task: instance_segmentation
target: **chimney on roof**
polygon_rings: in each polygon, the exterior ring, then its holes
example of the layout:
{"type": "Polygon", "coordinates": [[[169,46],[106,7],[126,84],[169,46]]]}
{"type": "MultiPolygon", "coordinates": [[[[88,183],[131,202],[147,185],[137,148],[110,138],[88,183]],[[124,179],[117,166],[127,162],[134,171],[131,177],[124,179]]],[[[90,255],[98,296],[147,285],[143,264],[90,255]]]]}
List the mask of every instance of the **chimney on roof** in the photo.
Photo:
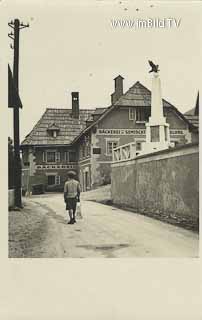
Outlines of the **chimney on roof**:
{"type": "Polygon", "coordinates": [[[70,93],[72,94],[72,117],[76,119],[79,119],[79,92],[74,92],[70,93]]]}
{"type": "Polygon", "coordinates": [[[120,75],[118,76],[114,79],[115,83],[115,90],[113,94],[111,96],[111,103],[114,104],[123,94],[123,82],[124,78],[120,75]]]}

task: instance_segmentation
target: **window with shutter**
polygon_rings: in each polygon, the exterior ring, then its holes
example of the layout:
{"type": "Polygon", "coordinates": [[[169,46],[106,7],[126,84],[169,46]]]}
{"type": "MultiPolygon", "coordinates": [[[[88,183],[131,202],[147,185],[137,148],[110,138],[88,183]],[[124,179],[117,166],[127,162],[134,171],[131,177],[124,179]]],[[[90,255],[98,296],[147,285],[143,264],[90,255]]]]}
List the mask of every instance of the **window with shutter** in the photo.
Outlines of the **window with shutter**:
{"type": "Polygon", "coordinates": [[[49,175],[48,178],[48,185],[50,186],[51,185],[55,185],[55,175],[49,175]]]}
{"type": "Polygon", "coordinates": [[[48,152],[50,151],[47,151],[46,156],[47,157],[46,161],[51,163],[52,161],[52,163],[55,162],[56,162],[56,152],[52,151],[48,152]]]}
{"type": "Polygon", "coordinates": [[[43,160],[41,161],[46,162],[46,153],[44,151],[42,156],[43,158],[43,160]]]}
{"type": "Polygon", "coordinates": [[[55,177],[55,183],[56,185],[60,185],[60,177],[61,176],[57,175],[55,177]]]}
{"type": "Polygon", "coordinates": [[[109,140],[108,142],[107,140],[106,151],[107,156],[108,155],[112,155],[112,150],[117,147],[118,147],[118,141],[109,140]]]}

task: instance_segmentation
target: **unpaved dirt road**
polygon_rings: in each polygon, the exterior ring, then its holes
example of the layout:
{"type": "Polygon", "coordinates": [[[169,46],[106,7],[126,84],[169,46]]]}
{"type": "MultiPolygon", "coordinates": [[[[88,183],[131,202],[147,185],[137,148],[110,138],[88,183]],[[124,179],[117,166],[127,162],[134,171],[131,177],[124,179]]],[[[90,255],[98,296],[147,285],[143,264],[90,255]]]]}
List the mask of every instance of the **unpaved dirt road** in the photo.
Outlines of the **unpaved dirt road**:
{"type": "Polygon", "coordinates": [[[90,201],[82,200],[82,207],[83,219],[77,219],[77,223],[73,225],[67,225],[67,213],[65,210],[62,194],[47,194],[39,196],[33,196],[26,200],[27,205],[24,207],[30,210],[30,214],[41,215],[43,223],[29,238],[29,246],[24,245],[26,247],[23,253],[23,257],[54,258],[63,258],[67,257],[76,258],[105,257],[110,258],[133,257],[197,257],[199,240],[198,234],[184,229],[161,222],[154,219],[130,212],[90,201]]]}

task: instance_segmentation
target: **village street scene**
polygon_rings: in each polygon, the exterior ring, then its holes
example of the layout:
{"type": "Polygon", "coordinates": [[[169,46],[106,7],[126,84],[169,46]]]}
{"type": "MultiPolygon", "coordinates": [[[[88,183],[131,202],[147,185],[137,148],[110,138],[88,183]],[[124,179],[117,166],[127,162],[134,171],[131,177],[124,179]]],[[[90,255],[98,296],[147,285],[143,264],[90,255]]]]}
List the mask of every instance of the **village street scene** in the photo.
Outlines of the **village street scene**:
{"type": "MultiPolygon", "coordinates": [[[[42,45],[42,38],[37,31],[34,14],[25,24],[20,17],[13,17],[8,23],[10,40],[12,41],[8,70],[9,90],[10,135],[8,139],[8,216],[8,258],[133,258],[140,257],[195,258],[199,257],[199,111],[200,107],[198,83],[186,72],[182,75],[183,64],[173,57],[170,63],[165,49],[157,46],[163,34],[154,35],[154,49],[137,48],[137,43],[142,43],[142,38],[138,38],[132,57],[129,53],[134,45],[131,32],[128,38],[123,35],[123,31],[105,30],[110,34],[105,42],[101,36],[101,31],[90,39],[80,39],[78,30],[65,42],[58,29],[52,29],[55,45],[47,39],[47,47],[42,45]],[[119,48],[120,39],[129,50],[117,52],[117,58],[114,58],[114,48],[119,48]],[[33,54],[29,53],[31,42],[34,47],[33,54]],[[81,61],[78,54],[81,50],[83,55],[81,61]],[[180,84],[175,80],[180,73],[180,84]],[[27,39],[27,33],[33,40],[27,39]],[[54,49],[57,44],[59,51],[54,49]],[[121,60],[123,54],[127,55],[121,60]]],[[[68,29],[66,18],[61,15],[59,24],[68,29]]],[[[87,31],[91,30],[92,26],[88,20],[85,27],[87,31]]],[[[45,24],[52,28],[48,17],[45,24]]],[[[183,50],[183,41],[178,50],[183,50]]],[[[173,41],[178,42],[178,34],[173,41]]],[[[41,16],[36,14],[39,22],[41,16]]]]}
{"type": "Polygon", "coordinates": [[[61,194],[48,194],[40,196],[33,196],[29,202],[25,205],[24,210],[20,219],[22,225],[18,223],[19,217],[19,211],[12,212],[14,225],[10,226],[11,230],[15,229],[16,231],[10,239],[10,256],[15,257],[46,258],[93,258],[108,258],[153,257],[197,257],[198,253],[198,234],[188,230],[162,222],[158,220],[129,211],[95,202],[96,198],[106,197],[108,189],[102,187],[98,192],[88,192],[83,196],[82,203],[83,218],[78,218],[76,224],[70,227],[67,223],[68,218],[64,208],[61,194]]]}

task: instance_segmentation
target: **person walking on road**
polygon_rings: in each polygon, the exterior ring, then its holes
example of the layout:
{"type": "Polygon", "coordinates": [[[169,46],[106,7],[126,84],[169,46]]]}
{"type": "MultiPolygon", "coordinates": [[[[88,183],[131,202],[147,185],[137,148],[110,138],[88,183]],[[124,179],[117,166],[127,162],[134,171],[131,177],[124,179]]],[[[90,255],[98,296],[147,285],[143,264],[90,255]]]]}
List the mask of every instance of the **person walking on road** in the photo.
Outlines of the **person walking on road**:
{"type": "Polygon", "coordinates": [[[69,212],[69,216],[70,220],[68,223],[69,224],[73,224],[76,222],[75,217],[77,202],[77,201],[80,202],[80,185],[78,181],[76,180],[75,179],[75,173],[72,171],[71,170],[68,174],[68,179],[65,183],[64,188],[64,200],[66,204],[66,210],[70,211],[69,212]]]}

